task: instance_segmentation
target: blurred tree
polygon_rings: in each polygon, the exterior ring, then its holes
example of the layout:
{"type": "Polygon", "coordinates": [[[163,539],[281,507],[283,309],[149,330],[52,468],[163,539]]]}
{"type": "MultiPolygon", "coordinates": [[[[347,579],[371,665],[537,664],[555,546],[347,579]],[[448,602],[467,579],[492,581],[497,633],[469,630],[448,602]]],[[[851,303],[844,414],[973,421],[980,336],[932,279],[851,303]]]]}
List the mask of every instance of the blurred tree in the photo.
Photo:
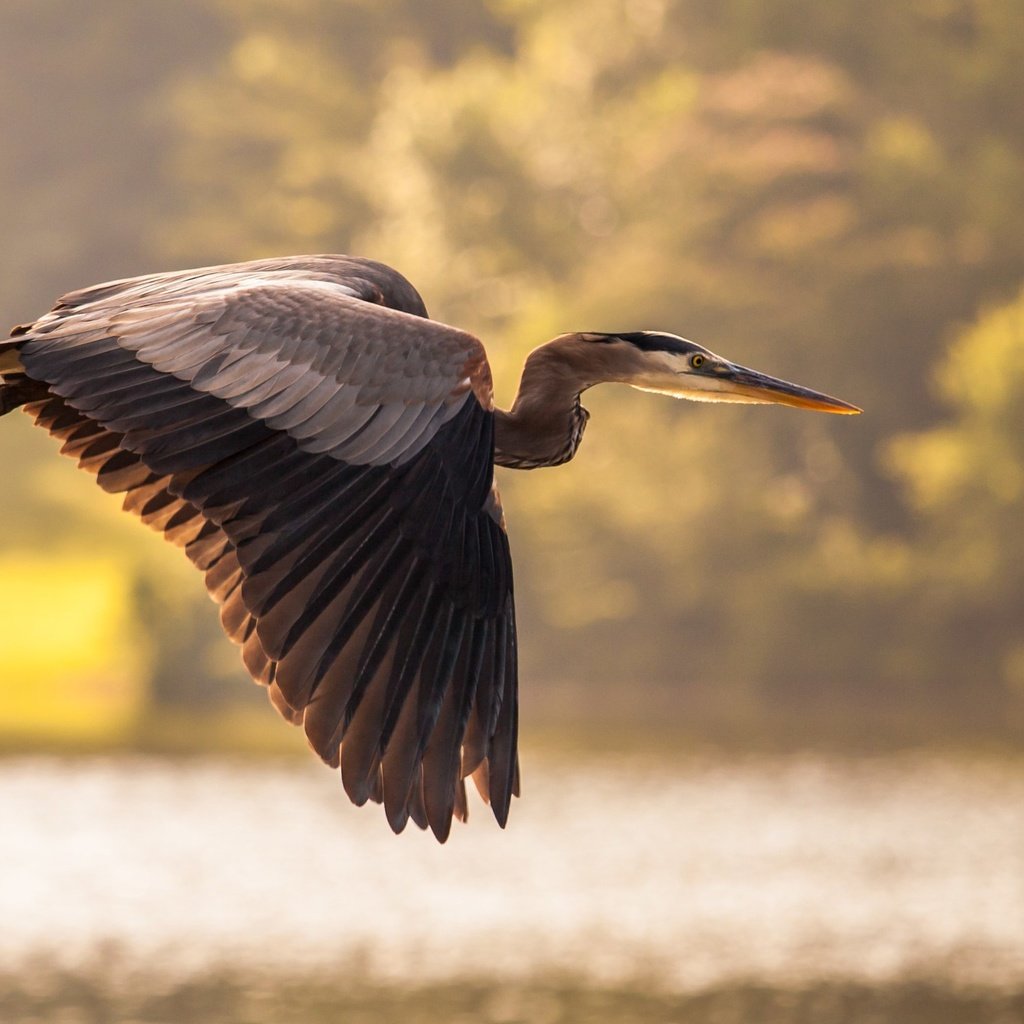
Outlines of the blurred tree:
{"type": "MultiPolygon", "coordinates": [[[[913,583],[902,543],[914,515],[877,461],[876,450],[892,432],[922,426],[940,414],[928,387],[929,368],[950,323],[970,317],[980,300],[1006,294],[1024,272],[1024,154],[1019,130],[1024,63],[1008,3],[811,4],[805,0],[674,4],[656,0],[520,0],[489,5],[493,20],[473,23],[439,60],[403,3],[390,4],[368,47],[352,27],[368,16],[361,5],[309,3],[301,30],[264,7],[233,6],[238,39],[218,76],[195,84],[237,145],[273,136],[262,161],[216,166],[231,195],[197,203],[185,244],[223,245],[219,219],[244,226],[244,254],[284,248],[353,249],[394,263],[422,289],[435,316],[476,330],[487,342],[505,400],[526,348],[563,329],[655,326],[678,330],[739,359],[864,401],[870,414],[856,424],[761,410],[699,410],[610,389],[587,398],[597,414],[577,462],[556,472],[502,477],[521,566],[519,592],[528,637],[525,677],[544,683],[573,680],[624,701],[622,679],[685,685],[692,701],[741,715],[779,704],[792,714],[816,702],[892,716],[922,697],[923,676],[905,671],[906,647],[883,626],[879,601],[897,602],[913,583]],[[631,643],[620,644],[607,624],[628,621],[631,643]]],[[[221,152],[202,127],[192,90],[181,99],[186,131],[207,156],[221,152]]]]}
{"type": "Polygon", "coordinates": [[[374,123],[382,81],[392,66],[410,63],[445,65],[481,45],[501,50],[510,42],[504,22],[475,0],[451,0],[442,4],[423,4],[413,0],[300,0],[285,6],[270,0],[211,0],[231,32],[224,54],[212,74],[193,75],[178,92],[177,107],[184,128],[173,167],[189,198],[180,216],[166,222],[163,242],[169,251],[187,260],[212,261],[258,254],[345,248],[356,229],[374,217],[372,184],[359,151],[374,123]]]}
{"type": "MultiPolygon", "coordinates": [[[[62,292],[91,281],[155,269],[164,257],[154,248],[155,227],[168,212],[165,167],[173,141],[158,113],[169,79],[195,72],[224,45],[218,18],[199,0],[169,6],[117,0],[83,9],[64,0],[11,0],[0,7],[0,36],[5,44],[0,71],[0,209],[0,307],[9,324],[37,316],[62,292]]],[[[36,460],[52,459],[52,445],[12,417],[0,432],[0,454],[6,477],[0,497],[7,543],[40,543],[54,534],[55,515],[31,496],[36,460]]],[[[62,479],[80,494],[88,489],[68,464],[62,479]]]]}
{"type": "MultiPolygon", "coordinates": [[[[11,143],[0,155],[0,210],[7,237],[25,240],[1,254],[0,298],[29,316],[52,297],[54,279],[72,284],[156,265],[220,261],[288,251],[357,251],[393,263],[421,289],[434,315],[477,332],[489,345],[500,399],[508,402],[527,348],[563,330],[656,327],[686,334],[733,358],[861,402],[869,414],[854,422],[764,409],[703,409],[609,387],[586,397],[595,416],[577,461],[557,471],[501,476],[516,552],[530,706],[555,682],[587,690],[587,705],[618,704],[635,714],[662,682],[679,712],[740,719],[850,712],[861,722],[913,719],[932,700],[999,713],[1020,670],[1010,573],[993,563],[1001,545],[972,561],[973,591],[930,546],[953,543],[956,502],[930,503],[949,467],[928,452],[969,436],[978,415],[957,404],[958,421],[934,434],[947,409],[929,385],[954,325],[1011,296],[1024,278],[1024,50],[1017,0],[909,0],[905,3],[710,0],[376,0],[189,0],[188,5],[107,4],[70,19],[65,0],[17,1],[0,12],[7,39],[48,41],[50,60],[23,44],[0,72],[0,124],[11,143]],[[959,598],[980,622],[953,658],[959,598]],[[992,663],[981,700],[970,669],[975,640],[992,663]],[[1008,601],[997,616],[984,595],[988,571],[1008,601]]],[[[10,538],[40,541],[60,518],[88,538],[99,528],[78,497],[41,517],[34,460],[45,445],[3,425],[0,453],[15,482],[0,498],[10,538]]],[[[972,516],[1011,516],[1012,496],[1002,504],[977,484],[972,516]]],[[[1010,494],[1015,472],[1006,458],[987,469],[1010,494]]],[[[1012,449],[1008,416],[987,427],[1012,449]]]]}
{"type": "Polygon", "coordinates": [[[0,306],[8,318],[30,318],[55,298],[57,292],[81,285],[83,272],[93,279],[138,273],[156,258],[151,240],[156,224],[169,213],[164,169],[173,140],[160,113],[162,92],[179,75],[195,74],[224,47],[219,18],[203,0],[184,0],[171,6],[119,0],[83,7],[64,0],[7,0],[0,8],[0,34],[5,46],[0,68],[0,184],[0,231],[6,243],[0,253],[0,306]]]}
{"type": "Polygon", "coordinates": [[[924,432],[897,437],[888,445],[889,465],[906,486],[912,504],[921,517],[913,538],[913,612],[904,638],[908,664],[916,660],[918,671],[929,676],[941,695],[959,680],[971,680],[967,709],[980,716],[994,715],[1024,723],[1024,542],[1020,528],[1024,489],[1024,291],[1014,301],[990,312],[957,339],[937,369],[938,392],[952,410],[949,422],[924,432]]]}
{"type": "MultiPolygon", "coordinates": [[[[165,172],[175,140],[163,115],[166,90],[178,77],[196,73],[226,45],[219,14],[201,0],[187,0],[171,5],[118,0],[84,6],[63,0],[11,0],[0,6],[0,38],[5,43],[0,68],[0,217],[0,306],[9,325],[39,315],[64,291],[90,281],[158,269],[168,256],[159,249],[157,225],[174,214],[176,194],[165,172]]],[[[105,495],[68,460],[56,459],[54,443],[18,415],[0,423],[0,512],[4,548],[26,560],[24,574],[48,578],[55,558],[65,559],[61,593],[90,593],[81,565],[102,559],[109,574],[123,577],[126,595],[137,577],[178,594],[169,599],[180,618],[183,602],[210,615],[202,588],[185,569],[184,559],[115,511],[120,502],[105,495]]],[[[150,667],[157,679],[177,670],[168,655],[175,622],[173,615],[147,617],[134,603],[93,633],[98,647],[117,634],[124,648],[95,655],[133,675],[131,696],[142,698],[150,667]]],[[[35,671],[24,661],[9,675],[8,685],[44,701],[48,652],[42,652],[35,671]]],[[[75,628],[56,607],[38,606],[24,612],[75,637],[75,628]]],[[[43,720],[64,721],[66,709],[49,709],[43,720]]],[[[0,645],[10,648],[12,638],[0,627],[0,645]]],[[[90,624],[93,609],[82,608],[82,623],[90,624]]],[[[82,719],[83,731],[104,726],[82,719]]],[[[93,573],[95,587],[105,578],[93,573]]]]}
{"type": "MultiPolygon", "coordinates": [[[[1024,208],[1019,178],[987,166],[985,153],[1004,152],[1020,168],[1020,145],[990,118],[938,117],[926,79],[911,96],[894,73],[879,76],[838,45],[812,56],[792,38],[790,54],[763,50],[783,43],[766,13],[763,36],[732,52],[743,33],[712,16],[696,35],[681,4],[526,5],[514,58],[469,61],[448,72],[396,69],[370,145],[380,214],[363,248],[388,254],[442,303],[441,314],[507,343],[491,347],[506,383],[529,342],[574,326],[677,325],[709,344],[769,368],[870,397],[870,416],[855,425],[753,411],[707,413],[609,393],[577,465],[528,484],[530,497],[510,507],[518,539],[546,569],[538,604],[560,636],[548,635],[532,672],[551,673],[551,651],[562,648],[587,676],[702,679],[739,698],[740,680],[755,682],[765,698],[801,704],[826,681],[873,702],[876,688],[864,679],[902,680],[894,650],[864,650],[883,594],[903,563],[886,533],[907,528],[898,496],[875,464],[876,445],[893,429],[926,420],[934,408],[926,387],[931,356],[949,321],[969,313],[979,296],[1006,287],[1024,265],[1020,237],[977,208],[977,183],[1017,224],[1024,208]],[[626,617],[648,629],[645,662],[608,639],[605,620],[626,617]],[[577,579],[582,549],[590,554],[586,586],[577,579]],[[850,559],[859,570],[831,572],[828,563],[850,559]],[[580,537],[579,549],[562,550],[565,536],[580,537]],[[704,44],[713,25],[718,44],[704,44]]],[[[998,59],[992,76],[1008,96],[1019,90],[1021,65],[1004,59],[998,24],[981,39],[998,59]]],[[[880,19],[871,42],[891,62],[887,31],[929,28],[922,7],[896,27],[880,19]]],[[[955,38],[925,70],[945,80],[945,67],[978,57],[956,51],[955,38]]]]}

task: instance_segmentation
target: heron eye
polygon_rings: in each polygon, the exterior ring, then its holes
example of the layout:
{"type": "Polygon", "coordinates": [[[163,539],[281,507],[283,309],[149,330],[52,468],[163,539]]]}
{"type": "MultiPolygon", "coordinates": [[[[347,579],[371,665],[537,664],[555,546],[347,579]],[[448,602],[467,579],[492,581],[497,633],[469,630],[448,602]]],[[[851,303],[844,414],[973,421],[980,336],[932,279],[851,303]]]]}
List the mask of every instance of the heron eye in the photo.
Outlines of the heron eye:
{"type": "Polygon", "coordinates": [[[698,353],[690,356],[690,364],[693,369],[700,369],[705,363],[707,358],[703,355],[698,353]]]}

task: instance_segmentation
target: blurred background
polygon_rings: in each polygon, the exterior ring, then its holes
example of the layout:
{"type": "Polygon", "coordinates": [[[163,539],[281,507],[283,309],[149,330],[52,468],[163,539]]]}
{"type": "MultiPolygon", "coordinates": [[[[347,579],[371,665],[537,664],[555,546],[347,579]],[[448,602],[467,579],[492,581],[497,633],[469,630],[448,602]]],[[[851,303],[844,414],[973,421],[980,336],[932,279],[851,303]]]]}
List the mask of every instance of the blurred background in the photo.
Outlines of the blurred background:
{"type": "Polygon", "coordinates": [[[0,423],[0,861],[0,1015],[4,1020],[375,1021],[1009,1021],[1024,1018],[1024,97],[1024,11],[1019,0],[429,0],[178,0],[177,4],[8,0],[0,8],[0,312],[10,325],[39,316],[63,290],[136,273],[288,253],[350,252],[392,263],[418,286],[433,316],[477,333],[488,346],[500,402],[510,402],[526,351],[561,331],[659,329],[688,336],[727,357],[863,405],[858,419],[753,407],[702,407],[607,386],[586,396],[593,418],[579,456],[566,468],[499,475],[515,554],[521,641],[524,795],[502,835],[481,807],[443,850],[421,835],[392,838],[380,813],[355,810],[248,681],[187,561],[129,518],[21,415],[0,423]]]}

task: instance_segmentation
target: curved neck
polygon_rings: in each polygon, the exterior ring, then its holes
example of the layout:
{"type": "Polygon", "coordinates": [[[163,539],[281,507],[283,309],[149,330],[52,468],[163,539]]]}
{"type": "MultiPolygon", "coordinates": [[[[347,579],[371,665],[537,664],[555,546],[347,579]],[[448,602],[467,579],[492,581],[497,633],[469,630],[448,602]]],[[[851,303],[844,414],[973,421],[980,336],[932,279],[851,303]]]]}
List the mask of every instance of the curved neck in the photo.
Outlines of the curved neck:
{"type": "Polygon", "coordinates": [[[578,448],[589,414],[580,404],[580,393],[595,382],[592,369],[584,369],[571,342],[575,336],[567,336],[545,344],[531,352],[525,363],[517,395],[510,410],[495,410],[495,464],[506,467],[528,469],[562,464],[570,460],[578,448]]]}

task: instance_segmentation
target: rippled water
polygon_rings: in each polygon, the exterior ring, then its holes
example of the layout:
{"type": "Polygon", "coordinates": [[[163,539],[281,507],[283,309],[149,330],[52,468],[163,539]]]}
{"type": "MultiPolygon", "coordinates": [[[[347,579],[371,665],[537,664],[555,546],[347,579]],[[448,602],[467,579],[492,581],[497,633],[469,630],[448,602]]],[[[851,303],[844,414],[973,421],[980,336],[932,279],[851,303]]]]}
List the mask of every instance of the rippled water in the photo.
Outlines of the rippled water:
{"type": "Polygon", "coordinates": [[[443,848],[420,832],[393,837],[378,809],[349,807],[333,774],[312,763],[258,764],[204,761],[16,759],[0,762],[0,962],[8,973],[32,969],[161,973],[176,979],[223,970],[300,974],[332,967],[384,982],[422,984],[466,977],[508,979],[560,973],[612,986],[640,977],[668,991],[689,992],[740,981],[782,987],[829,981],[883,984],[910,978],[1014,989],[1024,988],[1024,762],[1011,760],[952,761],[912,756],[855,761],[813,757],[691,761],[665,766],[653,758],[584,764],[527,755],[524,793],[503,833],[481,806],[443,848]]]}

